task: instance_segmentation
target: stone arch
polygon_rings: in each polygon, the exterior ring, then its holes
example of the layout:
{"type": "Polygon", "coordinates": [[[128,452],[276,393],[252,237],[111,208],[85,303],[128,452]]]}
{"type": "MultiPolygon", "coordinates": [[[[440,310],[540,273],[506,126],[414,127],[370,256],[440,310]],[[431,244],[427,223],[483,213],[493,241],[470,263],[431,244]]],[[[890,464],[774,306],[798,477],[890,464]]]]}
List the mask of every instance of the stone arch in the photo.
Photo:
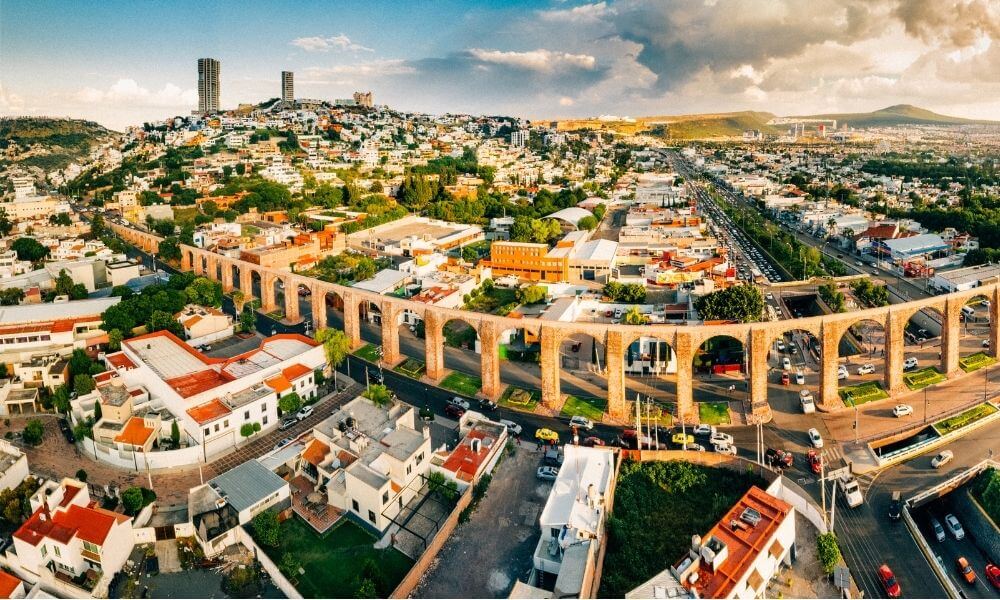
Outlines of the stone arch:
{"type": "Polygon", "coordinates": [[[988,294],[984,293],[979,293],[965,297],[959,316],[960,325],[959,342],[959,366],[963,371],[970,372],[993,363],[985,357],[991,357],[994,350],[991,342],[992,316],[993,304],[988,294]]]}
{"type": "Polygon", "coordinates": [[[478,361],[474,360],[482,352],[480,336],[480,322],[470,315],[448,314],[444,318],[441,324],[441,337],[444,343],[444,367],[451,370],[479,374],[479,366],[478,361]]]}
{"type": "Polygon", "coordinates": [[[837,381],[838,392],[848,407],[883,397],[891,391],[893,385],[887,368],[888,332],[884,322],[870,317],[865,317],[850,321],[837,341],[838,372],[837,381]],[[872,385],[882,388],[882,394],[871,388],[872,385]]]}

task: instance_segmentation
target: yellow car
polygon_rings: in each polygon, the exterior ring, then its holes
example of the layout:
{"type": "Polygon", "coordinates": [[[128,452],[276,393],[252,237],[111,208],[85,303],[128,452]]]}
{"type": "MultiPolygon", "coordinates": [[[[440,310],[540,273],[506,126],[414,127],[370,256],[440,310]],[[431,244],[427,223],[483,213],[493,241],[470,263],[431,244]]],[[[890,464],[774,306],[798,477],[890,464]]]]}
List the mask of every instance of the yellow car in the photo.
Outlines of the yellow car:
{"type": "Polygon", "coordinates": [[[559,442],[559,435],[555,432],[547,428],[543,428],[536,430],[535,435],[536,439],[543,441],[550,442],[559,442]]]}
{"type": "Polygon", "coordinates": [[[694,444],[694,436],[689,434],[678,433],[673,435],[671,439],[674,444],[683,446],[685,444],[694,444]]]}

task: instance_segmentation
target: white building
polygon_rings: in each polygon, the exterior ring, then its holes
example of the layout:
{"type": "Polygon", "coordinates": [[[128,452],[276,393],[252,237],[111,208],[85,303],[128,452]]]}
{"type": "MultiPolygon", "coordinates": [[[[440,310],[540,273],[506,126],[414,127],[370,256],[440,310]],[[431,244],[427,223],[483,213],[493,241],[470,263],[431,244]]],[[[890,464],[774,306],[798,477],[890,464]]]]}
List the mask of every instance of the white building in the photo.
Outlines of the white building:
{"type": "Polygon", "coordinates": [[[33,356],[54,354],[69,355],[74,348],[93,349],[106,342],[106,332],[100,329],[102,321],[101,314],[109,307],[120,302],[119,296],[57,303],[32,304],[4,307],[0,307],[0,343],[2,347],[0,362],[17,363],[29,361],[33,356]]]}
{"type": "Polygon", "coordinates": [[[174,316],[183,327],[188,345],[197,347],[221,339],[231,337],[234,333],[233,318],[216,308],[190,304],[174,316]]]}
{"type": "Polygon", "coordinates": [[[0,490],[10,489],[14,489],[29,476],[29,469],[27,457],[20,449],[6,440],[0,439],[0,490]]]}

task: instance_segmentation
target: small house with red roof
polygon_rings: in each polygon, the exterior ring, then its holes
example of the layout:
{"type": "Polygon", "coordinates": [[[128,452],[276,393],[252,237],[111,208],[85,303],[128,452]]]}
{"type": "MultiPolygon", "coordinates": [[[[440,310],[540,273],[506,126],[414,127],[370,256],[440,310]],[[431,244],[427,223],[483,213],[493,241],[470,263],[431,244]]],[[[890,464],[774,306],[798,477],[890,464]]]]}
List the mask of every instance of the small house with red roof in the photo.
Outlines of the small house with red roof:
{"type": "Polygon", "coordinates": [[[98,580],[112,577],[121,570],[134,545],[131,518],[102,508],[90,498],[87,484],[67,478],[60,482],[48,481],[30,499],[32,514],[13,534],[14,553],[7,554],[13,570],[21,575],[33,575],[40,579],[49,575],[45,572],[73,579],[83,576],[97,576],[98,580]]]}

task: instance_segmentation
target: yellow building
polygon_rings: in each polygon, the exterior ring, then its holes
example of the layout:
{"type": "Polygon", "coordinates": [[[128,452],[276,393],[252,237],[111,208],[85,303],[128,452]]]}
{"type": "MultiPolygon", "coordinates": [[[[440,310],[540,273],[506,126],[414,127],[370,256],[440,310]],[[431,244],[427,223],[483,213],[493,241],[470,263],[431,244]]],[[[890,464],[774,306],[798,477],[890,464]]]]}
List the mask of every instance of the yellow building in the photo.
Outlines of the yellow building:
{"type": "Polygon", "coordinates": [[[566,281],[569,276],[568,253],[564,253],[560,256],[549,256],[549,247],[545,244],[502,241],[498,241],[491,244],[490,258],[488,265],[491,269],[494,278],[512,275],[519,278],[531,281],[550,282],[566,281]]]}

